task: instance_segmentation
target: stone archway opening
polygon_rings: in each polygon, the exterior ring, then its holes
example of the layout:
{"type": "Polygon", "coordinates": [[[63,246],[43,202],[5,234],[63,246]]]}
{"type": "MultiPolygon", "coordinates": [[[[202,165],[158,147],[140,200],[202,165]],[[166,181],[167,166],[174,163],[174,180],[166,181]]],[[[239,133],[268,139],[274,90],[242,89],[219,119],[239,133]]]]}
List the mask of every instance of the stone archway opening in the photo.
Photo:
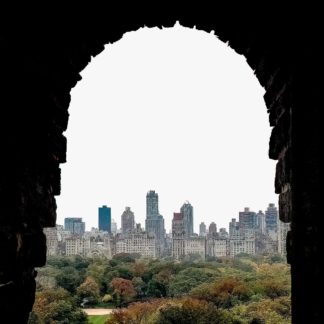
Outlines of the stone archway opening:
{"type": "MultiPolygon", "coordinates": [[[[92,115],[97,113],[95,108],[92,105],[93,100],[99,101],[98,100],[98,98],[101,98],[99,92],[94,92],[96,93],[92,95],[91,99],[86,99],[86,98],[78,100],[78,105],[73,106],[74,96],[73,98],[74,94],[72,90],[71,96],[72,94],[72,99],[70,108],[69,110],[71,115],[69,124],[70,130],[71,128],[71,123],[73,122],[73,118],[77,118],[76,114],[78,113],[77,109],[81,109],[80,105],[82,101],[86,101],[88,107],[83,108],[81,108],[85,110],[87,115],[90,113],[89,108],[90,106],[91,108],[91,113],[92,115]]],[[[85,155],[84,157],[85,152],[89,152],[89,147],[87,147],[86,141],[88,141],[90,145],[94,145],[95,138],[94,137],[90,137],[89,133],[93,133],[93,130],[88,126],[92,123],[90,120],[90,115],[84,124],[81,120],[77,120],[77,122],[83,129],[87,129],[87,133],[85,135],[84,139],[80,140],[80,138],[79,137],[79,141],[81,141],[83,148],[82,146],[82,152],[80,156],[76,159],[80,165],[80,159],[85,159],[85,155]]],[[[235,110],[235,108],[240,108],[241,110],[245,109],[245,115],[249,115],[250,113],[252,116],[250,119],[259,121],[256,112],[254,116],[253,114],[255,113],[250,112],[249,109],[248,104],[244,102],[245,103],[241,102],[242,103],[237,104],[237,107],[233,107],[232,114],[238,118],[241,123],[245,123],[246,127],[255,128],[255,133],[259,134],[257,130],[257,125],[253,125],[253,123],[249,124],[244,122],[243,115],[239,118],[238,117],[239,113],[240,112],[235,110]]],[[[120,108],[116,108],[116,104],[112,104],[108,102],[104,108],[107,111],[111,111],[110,115],[108,114],[106,119],[108,123],[107,122],[107,127],[112,127],[111,124],[115,122],[114,121],[113,117],[111,116],[116,109],[122,109],[120,108]]],[[[116,90],[117,89],[111,86],[113,85],[106,82],[108,81],[100,80],[101,81],[97,82],[98,86],[102,88],[107,87],[106,91],[110,97],[111,97],[116,90]],[[99,86],[99,82],[101,83],[99,86]]],[[[120,87],[122,84],[123,87],[121,92],[127,94],[129,93],[125,83],[127,83],[126,81],[122,81],[121,83],[121,80],[125,80],[126,77],[132,79],[132,72],[130,71],[126,76],[121,72],[119,72],[120,76],[119,75],[120,80],[120,87]]],[[[85,175],[91,175],[92,179],[94,176],[94,174],[90,166],[88,170],[84,168],[82,170],[82,181],[85,187],[88,183],[89,182],[85,180],[87,176],[85,175]]],[[[106,143],[107,147],[111,147],[111,141],[115,141],[118,142],[118,137],[114,138],[112,132],[112,135],[106,137],[106,139],[104,143],[99,145],[100,148],[100,146],[105,149],[106,149],[105,145],[106,143]]],[[[146,118],[149,123],[151,123],[150,119],[142,115],[140,109],[133,100],[132,103],[134,105],[132,108],[139,116],[137,117],[142,118],[146,118]]],[[[76,197],[78,197],[76,202],[74,203],[71,202],[71,197],[68,198],[69,202],[72,206],[78,203],[78,201],[82,201],[87,197],[80,197],[80,195],[76,193],[76,191],[71,188],[73,193],[76,197]]],[[[71,142],[71,137],[70,139],[68,134],[67,136],[68,142],[69,143],[67,161],[68,159],[68,164],[67,166],[71,165],[73,162],[71,158],[69,158],[69,151],[71,148],[72,143],[71,142]]],[[[111,69],[111,65],[109,69],[108,67],[105,71],[100,72],[103,74],[113,74],[113,79],[116,83],[116,76],[112,73],[111,69]]],[[[226,108],[224,106],[224,104],[221,108],[219,104],[214,104],[216,110],[218,109],[230,109],[230,105],[226,105],[226,108]]],[[[262,112],[265,121],[266,119],[266,108],[264,107],[258,107],[260,111],[260,113],[262,112]]],[[[238,131],[235,127],[231,126],[233,133],[238,133],[242,137],[243,135],[242,130],[238,131]]],[[[218,151],[220,156],[224,156],[223,152],[219,147],[216,149],[217,146],[216,141],[214,149],[218,151]]],[[[138,126],[138,127],[142,127],[144,126],[140,125],[134,115],[132,115],[132,122],[139,125],[138,126]]],[[[263,151],[264,158],[266,158],[267,142],[266,144],[266,140],[263,144],[264,152],[263,151]]],[[[96,160],[101,160],[101,157],[97,156],[94,150],[91,154],[95,159],[96,160]]],[[[225,123],[229,125],[232,124],[229,119],[224,119],[222,116],[222,123],[225,123]]],[[[64,178],[65,174],[63,169],[62,176],[63,177],[62,182],[63,190],[61,195],[64,195],[64,178]]],[[[86,74],[82,74],[83,80],[84,81],[81,81],[86,83],[88,75],[85,73],[86,74]]],[[[268,184],[269,187],[272,191],[273,184],[273,180],[271,179],[268,184]]],[[[248,154],[246,149],[241,152],[247,154],[246,156],[248,156],[250,160],[254,160],[252,159],[250,154],[248,154]]],[[[113,149],[109,148],[109,156],[110,156],[114,155],[112,150],[113,149]]],[[[107,166],[110,166],[111,162],[112,161],[107,160],[105,162],[107,166]]],[[[124,127],[125,123],[120,123],[120,128],[124,130],[124,127]]],[[[232,150],[236,150],[235,146],[231,144],[228,144],[230,145],[232,150]]],[[[86,90],[86,86],[83,86],[81,92],[87,91],[86,90]]],[[[264,124],[264,128],[265,126],[270,129],[267,122],[265,122],[264,124]]],[[[258,96],[262,99],[263,92],[262,94],[258,92],[258,96]]],[[[170,128],[168,124],[165,125],[168,131],[170,131],[170,128]]],[[[211,136],[215,139],[220,135],[213,135],[211,136]]],[[[188,104],[184,104],[186,110],[189,109],[187,105],[188,104]]],[[[109,48],[106,48],[106,51],[113,49],[109,46],[109,48]]],[[[100,57],[105,54],[103,53],[95,60],[100,59],[100,57]]],[[[122,142],[123,144],[123,148],[125,147],[127,143],[122,142]]],[[[127,118],[127,113],[125,113],[123,118],[127,118]]],[[[204,146],[211,147],[211,143],[208,144],[204,146]]],[[[213,39],[213,41],[216,41],[214,35],[212,35],[213,39]]],[[[254,168],[257,172],[256,168],[258,168],[257,164],[255,164],[255,168],[254,168]]],[[[199,113],[204,114],[201,108],[199,113]]],[[[75,178],[75,183],[77,182],[78,178],[79,177],[75,178]]],[[[232,74],[227,78],[233,78],[232,74]]],[[[233,89],[233,93],[235,93],[237,89],[233,89]]],[[[151,107],[151,111],[154,111],[154,107],[151,107]]],[[[205,118],[212,118],[211,116],[207,117],[205,114],[205,118]]],[[[205,84],[203,87],[207,87],[209,85],[205,84]]],[[[112,64],[116,64],[115,60],[114,62],[113,60],[112,64]]],[[[159,109],[163,109],[161,105],[160,105],[159,109]]],[[[227,137],[228,136],[223,133],[223,136],[227,137]]],[[[119,171],[114,168],[114,172],[119,171]]],[[[110,177],[110,184],[109,182],[110,186],[112,182],[110,177]]],[[[237,210],[233,216],[237,214],[238,210],[237,210]]],[[[168,96],[168,94],[164,93],[165,96],[168,96]]],[[[104,123],[103,125],[98,128],[104,127],[104,123]]],[[[76,138],[78,135],[73,134],[76,138]]],[[[259,179],[263,176],[260,174],[259,179]]],[[[216,86],[216,82],[214,82],[214,86],[216,86]]],[[[97,148],[97,152],[101,150],[97,148]]],[[[230,190],[226,189],[228,190],[223,190],[228,192],[230,190]]],[[[170,220],[166,223],[170,224],[170,220]]],[[[156,87],[161,88],[161,85],[156,87]]],[[[252,146],[253,147],[252,143],[248,143],[252,146]]],[[[258,150],[258,147],[253,149],[258,150]]],[[[58,200],[58,205],[60,202],[60,200],[58,200]]],[[[244,61],[243,57],[242,56],[242,61],[244,61]]],[[[115,44],[111,46],[114,46],[118,44],[115,44]]],[[[243,65],[246,62],[242,62],[243,65]]],[[[97,71],[101,69],[99,67],[97,71]]],[[[251,70],[251,76],[253,76],[251,70]]],[[[169,77],[172,77],[171,73],[169,77]]],[[[192,79],[197,79],[197,77],[196,77],[192,79]]],[[[219,91],[225,91],[223,89],[219,91]]],[[[181,154],[179,151],[179,155],[181,156],[181,154]]],[[[225,167],[221,169],[225,170],[225,167]]],[[[241,182],[244,182],[248,180],[245,180],[241,182]]],[[[93,185],[89,186],[93,188],[93,185]]],[[[118,187],[114,189],[118,190],[118,187]]],[[[265,203],[263,207],[266,207],[265,203]]],[[[152,80],[151,82],[156,82],[152,80]]],[[[219,86],[220,87],[221,86],[217,84],[217,86],[219,86]]],[[[120,215],[121,213],[122,209],[121,211],[120,209],[120,215]]],[[[229,222],[230,218],[227,221],[229,222]]],[[[119,161],[119,163],[121,162],[123,161],[119,161]]],[[[253,163],[252,161],[249,163],[253,163]]],[[[133,135],[135,136],[134,132],[133,135]]],[[[132,55],[134,55],[133,52],[132,55]]],[[[235,55],[237,55],[236,52],[235,55]]],[[[95,64],[95,62],[92,63],[95,64]]],[[[237,73],[239,73],[238,70],[237,73]]],[[[206,100],[203,101],[206,102],[206,100]]],[[[230,82],[233,83],[235,82],[230,82]]],[[[245,140],[248,141],[250,140],[245,140]]],[[[73,170],[73,165],[72,168],[73,170]]],[[[72,213],[67,213],[70,214],[72,213]]]]}
{"type": "MultiPolygon", "coordinates": [[[[105,51],[82,73],[83,79],[72,92],[69,127],[66,135],[69,142],[67,164],[63,166],[62,177],[63,195],[57,197],[59,220],[62,224],[64,215],[76,214],[84,218],[89,228],[98,226],[94,209],[108,199],[114,206],[114,214],[121,214],[126,203],[134,207],[138,222],[145,225],[143,197],[150,188],[155,188],[165,200],[172,200],[173,211],[177,210],[177,205],[203,190],[205,194],[195,205],[195,214],[198,219],[207,213],[217,201],[220,214],[235,216],[244,205],[252,203],[258,210],[266,207],[270,201],[277,203],[277,198],[273,192],[274,163],[267,159],[268,141],[271,130],[268,124],[266,110],[263,99],[264,92],[244,59],[216,38],[214,34],[177,26],[163,30],[144,28],[124,36],[122,40],[106,47],[105,51]],[[168,188],[167,179],[179,185],[185,193],[177,198],[177,188],[168,188]],[[76,192],[75,185],[81,177],[83,182],[82,191],[76,192]],[[190,183],[195,183],[196,191],[189,193],[190,183]],[[92,205],[80,204],[80,201],[92,200],[92,205]],[[128,187],[132,187],[136,199],[131,196],[128,187]],[[127,195],[131,201],[118,202],[127,195]],[[228,202],[223,204],[217,197],[222,197],[228,202]],[[239,202],[230,201],[230,196],[236,197],[239,202]],[[266,191],[263,203],[260,197],[266,191]],[[206,206],[204,211],[197,204],[206,206]],[[95,196],[96,202],[88,197],[95,196]]],[[[227,227],[231,217],[220,219],[204,219],[209,223],[216,221],[219,227],[227,227]]],[[[164,213],[172,215],[171,205],[164,213]]],[[[168,219],[166,225],[170,226],[172,220],[168,219]]],[[[198,226],[196,222],[195,227],[197,233],[198,226]]]]}

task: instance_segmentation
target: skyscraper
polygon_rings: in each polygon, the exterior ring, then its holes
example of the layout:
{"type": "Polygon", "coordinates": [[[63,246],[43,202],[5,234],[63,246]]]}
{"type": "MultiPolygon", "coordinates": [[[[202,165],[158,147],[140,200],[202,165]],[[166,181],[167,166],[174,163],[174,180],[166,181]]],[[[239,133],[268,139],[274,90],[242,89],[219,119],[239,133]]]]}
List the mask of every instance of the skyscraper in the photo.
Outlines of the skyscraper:
{"type": "Polygon", "coordinates": [[[182,213],[175,213],[173,214],[172,225],[172,237],[175,238],[179,238],[184,239],[185,237],[185,229],[184,218],[182,213]]]}
{"type": "Polygon", "coordinates": [[[159,213],[158,202],[158,195],[155,191],[151,190],[146,194],[146,215],[145,226],[146,230],[149,234],[153,234],[158,242],[159,248],[158,253],[162,253],[164,245],[165,236],[164,219],[159,213]]]}
{"type": "Polygon", "coordinates": [[[240,226],[242,229],[243,230],[257,230],[258,226],[257,216],[255,212],[251,211],[250,210],[248,207],[245,207],[243,212],[239,212],[239,220],[240,226]]]}
{"type": "Polygon", "coordinates": [[[235,218],[232,218],[230,223],[229,224],[229,235],[230,239],[237,238],[241,236],[241,233],[239,221],[238,223],[235,218]]]}
{"type": "Polygon", "coordinates": [[[212,237],[216,237],[217,235],[217,227],[216,223],[212,222],[213,223],[210,223],[209,227],[208,236],[212,237]]]}
{"type": "Polygon", "coordinates": [[[182,205],[182,206],[180,210],[183,215],[184,224],[185,228],[185,235],[188,237],[192,236],[194,232],[193,231],[193,208],[191,204],[187,201],[182,205]]]}
{"type": "Polygon", "coordinates": [[[199,226],[199,236],[206,236],[206,226],[204,222],[201,222],[199,226]]]}
{"type": "Polygon", "coordinates": [[[130,207],[126,207],[125,210],[121,216],[121,221],[122,233],[124,234],[128,232],[132,232],[134,230],[135,222],[134,214],[131,210],[130,207]]]}
{"type": "Polygon", "coordinates": [[[72,234],[76,234],[80,235],[84,234],[85,230],[85,224],[86,223],[82,222],[82,218],[79,218],[72,217],[68,218],[65,218],[64,221],[64,228],[66,231],[70,231],[72,234]]]}
{"type": "Polygon", "coordinates": [[[115,235],[117,234],[117,224],[114,219],[112,219],[111,224],[111,233],[115,235]]]}
{"type": "Polygon", "coordinates": [[[158,194],[154,191],[152,190],[147,193],[146,198],[146,221],[145,223],[146,231],[150,233],[153,233],[157,239],[163,239],[164,237],[165,232],[164,227],[164,221],[163,217],[159,214],[158,203],[158,194]]]}
{"type": "Polygon", "coordinates": [[[158,216],[159,215],[158,198],[158,194],[154,191],[152,190],[148,192],[146,196],[146,217],[149,218],[154,218],[158,216]]]}
{"type": "Polygon", "coordinates": [[[266,229],[268,233],[272,231],[277,232],[278,222],[278,211],[276,206],[275,208],[275,204],[271,203],[270,203],[266,211],[265,212],[265,219],[266,229]]]}
{"type": "Polygon", "coordinates": [[[184,218],[182,213],[175,213],[173,214],[172,225],[172,256],[177,260],[178,260],[184,257],[185,253],[185,229],[184,218]]]}
{"type": "Polygon", "coordinates": [[[262,234],[265,234],[265,227],[266,229],[265,222],[265,214],[260,210],[257,214],[258,231],[262,234]]]}
{"type": "Polygon", "coordinates": [[[110,233],[111,233],[111,208],[106,206],[107,205],[103,205],[103,206],[98,208],[98,226],[100,231],[106,231],[110,233]]]}

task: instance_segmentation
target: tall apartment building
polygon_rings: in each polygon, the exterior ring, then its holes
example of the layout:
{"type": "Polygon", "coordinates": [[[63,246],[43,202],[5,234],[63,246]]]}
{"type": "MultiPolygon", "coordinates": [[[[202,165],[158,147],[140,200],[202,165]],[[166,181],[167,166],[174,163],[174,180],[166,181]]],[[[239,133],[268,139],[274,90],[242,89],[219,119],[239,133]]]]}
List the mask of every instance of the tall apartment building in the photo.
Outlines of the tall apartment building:
{"type": "Polygon", "coordinates": [[[278,227],[278,211],[276,206],[272,203],[270,203],[266,211],[265,212],[265,217],[266,231],[267,231],[269,235],[271,232],[275,232],[276,234],[278,227]]]}
{"type": "Polygon", "coordinates": [[[107,205],[103,205],[103,206],[98,208],[98,227],[100,231],[105,231],[109,233],[111,233],[111,208],[106,206],[107,205]]]}
{"type": "Polygon", "coordinates": [[[158,194],[152,190],[147,193],[146,198],[146,215],[145,226],[146,232],[150,235],[154,235],[157,241],[159,248],[159,254],[163,254],[165,243],[165,231],[164,220],[163,216],[159,214],[158,199],[158,194]]]}
{"type": "Polygon", "coordinates": [[[73,234],[83,235],[85,231],[85,224],[86,223],[82,222],[82,218],[65,218],[64,221],[64,228],[67,232],[68,231],[73,234]]]}
{"type": "Polygon", "coordinates": [[[243,212],[239,212],[239,220],[240,228],[244,231],[254,231],[258,229],[258,222],[256,213],[252,211],[247,207],[245,207],[243,212]]]}
{"type": "Polygon", "coordinates": [[[205,237],[207,234],[206,230],[206,226],[204,222],[201,222],[199,226],[199,236],[205,237]]]}
{"type": "Polygon", "coordinates": [[[112,219],[111,224],[111,233],[115,235],[116,235],[118,230],[117,228],[117,224],[114,219],[112,219]]]}
{"type": "Polygon", "coordinates": [[[235,218],[232,218],[230,223],[229,224],[229,237],[232,238],[240,238],[241,236],[241,230],[239,222],[237,222],[235,218]]]}
{"type": "Polygon", "coordinates": [[[257,214],[257,224],[258,232],[262,234],[265,234],[266,232],[265,215],[260,209],[259,212],[257,214]]]}
{"type": "Polygon", "coordinates": [[[211,237],[216,237],[217,235],[217,227],[216,223],[212,222],[213,223],[210,223],[208,232],[208,236],[211,237]]]}
{"type": "Polygon", "coordinates": [[[125,233],[134,231],[135,224],[135,220],[134,213],[132,212],[130,207],[126,207],[125,210],[121,216],[121,225],[122,233],[125,234],[125,233]]]}
{"type": "Polygon", "coordinates": [[[204,236],[198,237],[191,236],[191,237],[187,236],[186,231],[187,228],[183,213],[181,212],[179,213],[174,213],[172,223],[172,257],[177,260],[180,260],[189,255],[199,255],[204,261],[206,253],[206,240],[204,236]]]}
{"type": "Polygon", "coordinates": [[[192,236],[194,232],[193,227],[193,208],[191,204],[187,201],[182,205],[180,211],[183,215],[184,224],[185,230],[185,235],[188,237],[192,236]]]}
{"type": "Polygon", "coordinates": [[[184,243],[185,235],[185,226],[184,222],[183,215],[182,213],[175,213],[173,214],[172,225],[172,257],[177,260],[179,260],[183,258],[185,254],[185,241],[184,243]]]}
{"type": "Polygon", "coordinates": [[[226,228],[220,228],[219,231],[218,235],[220,236],[218,237],[225,239],[223,238],[227,238],[229,237],[229,233],[227,232],[226,228]]]}

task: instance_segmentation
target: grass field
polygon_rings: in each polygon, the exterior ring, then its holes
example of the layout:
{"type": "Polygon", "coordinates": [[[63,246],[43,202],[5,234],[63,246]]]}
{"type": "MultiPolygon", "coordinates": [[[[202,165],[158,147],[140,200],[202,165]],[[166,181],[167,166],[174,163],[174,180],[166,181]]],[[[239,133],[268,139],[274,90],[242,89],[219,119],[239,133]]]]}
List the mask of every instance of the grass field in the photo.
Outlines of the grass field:
{"type": "Polygon", "coordinates": [[[88,316],[89,323],[92,324],[104,324],[107,319],[108,319],[109,315],[91,315],[93,316],[88,316]]]}

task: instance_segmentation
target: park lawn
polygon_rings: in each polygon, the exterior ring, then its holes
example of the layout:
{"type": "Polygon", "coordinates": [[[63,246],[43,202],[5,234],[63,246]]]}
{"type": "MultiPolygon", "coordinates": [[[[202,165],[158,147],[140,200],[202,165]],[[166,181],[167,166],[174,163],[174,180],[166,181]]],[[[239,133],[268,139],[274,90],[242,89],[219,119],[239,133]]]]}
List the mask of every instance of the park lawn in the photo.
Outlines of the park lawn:
{"type": "Polygon", "coordinates": [[[105,324],[106,321],[109,317],[109,315],[90,315],[92,316],[88,316],[89,323],[92,324],[105,324]]]}

